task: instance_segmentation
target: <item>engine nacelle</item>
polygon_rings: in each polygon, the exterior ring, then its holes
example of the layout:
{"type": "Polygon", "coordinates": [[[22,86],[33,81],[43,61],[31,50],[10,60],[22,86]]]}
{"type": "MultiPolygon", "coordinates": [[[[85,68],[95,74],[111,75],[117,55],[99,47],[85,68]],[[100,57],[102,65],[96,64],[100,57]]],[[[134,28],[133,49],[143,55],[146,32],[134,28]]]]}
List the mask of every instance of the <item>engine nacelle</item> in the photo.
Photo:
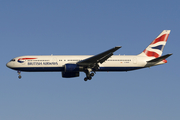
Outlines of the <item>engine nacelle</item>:
{"type": "Polygon", "coordinates": [[[75,77],[79,77],[79,72],[62,72],[62,77],[67,78],[75,77]]]}
{"type": "Polygon", "coordinates": [[[79,65],[75,64],[65,64],[64,67],[64,71],[67,72],[79,72],[80,69],[78,68],[80,68],[79,65]]]}
{"type": "Polygon", "coordinates": [[[64,71],[62,71],[62,77],[67,78],[75,77],[79,77],[79,71],[82,71],[83,69],[84,68],[76,64],[65,64],[64,67],[64,71]]]}

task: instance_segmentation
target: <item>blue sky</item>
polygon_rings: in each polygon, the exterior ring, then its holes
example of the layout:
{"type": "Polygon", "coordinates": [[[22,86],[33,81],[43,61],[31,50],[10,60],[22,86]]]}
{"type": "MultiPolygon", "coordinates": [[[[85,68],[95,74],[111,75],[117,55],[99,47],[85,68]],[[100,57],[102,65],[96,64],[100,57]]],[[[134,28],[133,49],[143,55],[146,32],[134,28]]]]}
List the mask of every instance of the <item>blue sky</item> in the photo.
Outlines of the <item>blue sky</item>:
{"type": "Polygon", "coordinates": [[[179,86],[180,82],[179,67],[179,49],[180,15],[179,1],[175,0],[171,1],[167,0],[153,0],[149,1],[141,0],[133,0],[125,1],[113,0],[109,1],[105,0],[93,0],[89,1],[85,0],[41,0],[35,1],[15,0],[7,0],[5,1],[0,1],[0,38],[1,42],[0,47],[1,59],[0,66],[1,70],[0,77],[0,119],[5,120],[47,120],[51,119],[56,120],[97,120],[101,119],[106,120],[112,119],[113,120],[160,120],[179,120],[180,116],[179,112],[180,108],[179,86]],[[5,65],[12,58],[23,55],[48,55],[52,54],[57,55],[94,55],[116,46],[123,46],[115,54],[135,55],[141,53],[164,29],[168,29],[172,30],[169,37],[167,44],[164,50],[164,54],[173,53],[173,55],[168,59],[168,63],[164,65],[128,72],[100,72],[95,75],[91,81],[84,82],[85,73],[81,73],[79,78],[66,79],[61,77],[61,72],[43,73],[32,73],[22,72],[22,79],[19,81],[17,72],[7,68],[5,65]]]}

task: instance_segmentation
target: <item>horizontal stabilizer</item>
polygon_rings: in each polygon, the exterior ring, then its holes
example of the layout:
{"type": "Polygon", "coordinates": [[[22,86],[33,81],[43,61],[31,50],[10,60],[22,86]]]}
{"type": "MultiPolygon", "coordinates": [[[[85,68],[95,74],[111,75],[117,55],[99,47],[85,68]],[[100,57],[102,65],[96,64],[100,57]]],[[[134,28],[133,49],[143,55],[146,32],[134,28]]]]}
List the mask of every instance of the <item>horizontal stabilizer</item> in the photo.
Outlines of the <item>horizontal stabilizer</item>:
{"type": "Polygon", "coordinates": [[[154,65],[164,60],[173,54],[168,54],[163,56],[150,60],[151,61],[147,61],[146,67],[149,67],[154,65]]]}

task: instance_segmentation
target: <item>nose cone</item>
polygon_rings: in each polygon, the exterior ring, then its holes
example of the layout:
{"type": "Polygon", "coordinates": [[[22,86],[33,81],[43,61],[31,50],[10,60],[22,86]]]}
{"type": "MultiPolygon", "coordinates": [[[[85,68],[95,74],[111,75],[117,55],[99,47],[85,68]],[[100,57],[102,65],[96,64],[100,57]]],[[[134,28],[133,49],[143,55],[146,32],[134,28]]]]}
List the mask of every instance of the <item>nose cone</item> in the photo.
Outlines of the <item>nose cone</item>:
{"type": "Polygon", "coordinates": [[[6,65],[9,69],[9,61],[6,65]]]}
{"type": "Polygon", "coordinates": [[[12,64],[13,63],[9,62],[5,65],[9,68],[12,68],[12,64]]]}

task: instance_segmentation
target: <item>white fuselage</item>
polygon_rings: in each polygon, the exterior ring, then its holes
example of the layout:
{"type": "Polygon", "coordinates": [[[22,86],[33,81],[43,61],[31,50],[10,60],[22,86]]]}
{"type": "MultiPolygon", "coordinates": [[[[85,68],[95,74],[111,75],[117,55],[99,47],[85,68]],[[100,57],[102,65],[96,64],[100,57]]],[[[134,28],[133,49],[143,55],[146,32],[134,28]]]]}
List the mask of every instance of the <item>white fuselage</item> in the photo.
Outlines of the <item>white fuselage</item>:
{"type": "MultiPolygon", "coordinates": [[[[85,59],[91,57],[91,55],[53,55],[49,56],[22,56],[14,58],[14,59],[7,63],[7,66],[12,69],[20,71],[30,71],[34,72],[51,71],[63,71],[64,69],[64,65],[67,64],[75,64],[80,61],[85,59]]],[[[126,71],[133,70],[137,69],[144,68],[147,63],[146,61],[153,59],[155,57],[151,57],[133,56],[117,55],[113,55],[113,56],[106,60],[104,63],[100,64],[99,63],[99,67],[98,71],[126,71]]],[[[162,62],[158,64],[162,64],[165,62],[162,62]]]]}

